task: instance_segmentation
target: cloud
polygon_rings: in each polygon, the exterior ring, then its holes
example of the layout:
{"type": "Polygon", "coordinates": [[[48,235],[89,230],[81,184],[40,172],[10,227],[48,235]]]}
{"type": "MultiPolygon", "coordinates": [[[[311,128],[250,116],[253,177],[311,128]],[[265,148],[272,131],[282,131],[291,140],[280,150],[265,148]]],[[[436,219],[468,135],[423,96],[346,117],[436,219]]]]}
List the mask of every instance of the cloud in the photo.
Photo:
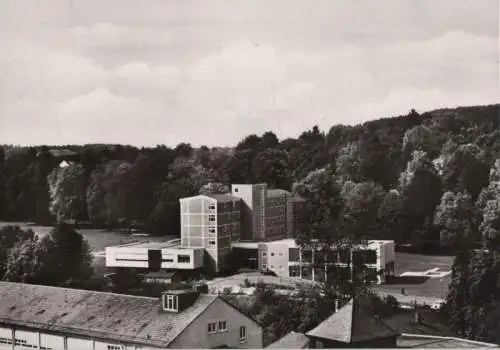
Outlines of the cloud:
{"type": "Polygon", "coordinates": [[[102,22],[89,26],[75,26],[68,29],[69,35],[83,44],[87,46],[111,47],[120,46],[153,46],[168,45],[171,41],[171,37],[167,32],[153,28],[124,26],[106,22],[102,22]]]}
{"type": "Polygon", "coordinates": [[[10,52],[10,55],[3,55],[0,62],[4,75],[1,83],[3,99],[8,97],[11,102],[15,102],[20,99],[27,99],[43,101],[56,101],[74,96],[89,91],[106,84],[109,77],[108,71],[87,58],[77,55],[31,43],[5,42],[0,45],[1,52],[10,52]]]}
{"type": "Polygon", "coordinates": [[[88,143],[96,142],[125,143],[134,142],[134,138],[140,138],[144,144],[153,144],[156,142],[148,139],[149,135],[158,142],[170,143],[173,137],[169,132],[168,123],[160,125],[163,112],[162,108],[153,103],[130,97],[125,98],[112,94],[108,89],[100,88],[88,94],[78,96],[66,102],[59,104],[57,109],[58,121],[63,132],[63,137],[67,142],[88,143]]]}
{"type": "Polygon", "coordinates": [[[402,114],[413,108],[421,111],[435,108],[498,102],[497,44],[493,38],[456,30],[447,32],[429,39],[352,44],[347,40],[331,45],[327,42],[315,49],[284,45],[277,41],[252,40],[246,37],[218,46],[213,46],[202,54],[194,49],[204,44],[205,36],[181,42],[182,34],[174,38],[172,32],[158,28],[137,27],[102,22],[91,26],[72,27],[69,33],[75,44],[61,47],[15,41],[0,44],[1,51],[13,53],[0,58],[1,75],[0,84],[0,138],[6,142],[84,143],[93,142],[118,142],[147,145],[189,142],[196,144],[234,144],[245,135],[272,130],[282,137],[295,136],[316,123],[326,130],[336,123],[355,123],[375,118],[402,114]],[[164,46],[172,49],[168,59],[153,63],[149,60],[123,58],[123,62],[103,64],[97,56],[87,55],[86,47],[101,47],[115,54],[120,53],[123,46],[140,45],[145,48],[164,46]]]}

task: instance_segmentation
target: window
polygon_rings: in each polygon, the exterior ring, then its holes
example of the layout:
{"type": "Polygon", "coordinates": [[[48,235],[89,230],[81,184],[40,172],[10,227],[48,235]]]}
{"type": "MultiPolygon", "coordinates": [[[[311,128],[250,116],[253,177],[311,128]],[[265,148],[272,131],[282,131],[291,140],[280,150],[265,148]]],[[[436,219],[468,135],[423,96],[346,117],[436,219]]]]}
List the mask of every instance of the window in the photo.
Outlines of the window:
{"type": "Polygon", "coordinates": [[[239,331],[240,342],[245,342],[247,339],[247,331],[246,326],[240,326],[239,331]]]}
{"type": "Polygon", "coordinates": [[[236,188],[235,187],[234,192],[238,192],[239,190],[240,189],[236,188]]]}
{"type": "Polygon", "coordinates": [[[227,321],[219,321],[218,324],[218,331],[221,332],[227,331],[227,321]]]}
{"type": "Polygon", "coordinates": [[[210,240],[209,243],[210,248],[211,247],[215,247],[216,245],[216,241],[214,240],[210,240]]]}
{"type": "Polygon", "coordinates": [[[262,269],[265,270],[267,269],[267,265],[266,264],[262,264],[262,269]]]}
{"type": "Polygon", "coordinates": [[[216,327],[217,324],[214,322],[210,322],[212,323],[208,323],[208,333],[211,334],[216,333],[217,330],[216,327]]]}
{"type": "Polygon", "coordinates": [[[178,263],[190,263],[190,256],[188,255],[178,255],[177,259],[178,261],[178,263]]]}
{"type": "Polygon", "coordinates": [[[279,256],[283,256],[283,253],[281,252],[279,252],[279,256]]]}
{"type": "Polygon", "coordinates": [[[271,257],[272,257],[276,254],[273,252],[270,253],[271,257]]]}
{"type": "Polygon", "coordinates": [[[174,260],[170,258],[167,258],[162,260],[163,262],[172,263],[174,262],[174,260]]]}
{"type": "Polygon", "coordinates": [[[211,210],[214,210],[216,207],[216,205],[214,204],[209,204],[208,208],[211,210]]]}
{"type": "Polygon", "coordinates": [[[208,231],[210,235],[211,234],[215,234],[216,232],[216,231],[215,227],[209,227],[208,231]]]}
{"type": "Polygon", "coordinates": [[[262,257],[266,257],[267,255],[267,253],[266,252],[262,252],[262,257]]]}
{"type": "Polygon", "coordinates": [[[216,220],[216,216],[212,214],[209,215],[209,220],[210,222],[214,222],[216,220]]]}
{"type": "Polygon", "coordinates": [[[10,338],[0,337],[0,344],[12,344],[12,339],[10,338]]]}
{"type": "Polygon", "coordinates": [[[164,309],[170,311],[177,311],[178,307],[177,302],[177,296],[175,295],[164,295],[164,309]]]}
{"type": "Polygon", "coordinates": [[[114,345],[108,344],[107,346],[107,350],[120,350],[123,348],[119,345],[114,345]]]}

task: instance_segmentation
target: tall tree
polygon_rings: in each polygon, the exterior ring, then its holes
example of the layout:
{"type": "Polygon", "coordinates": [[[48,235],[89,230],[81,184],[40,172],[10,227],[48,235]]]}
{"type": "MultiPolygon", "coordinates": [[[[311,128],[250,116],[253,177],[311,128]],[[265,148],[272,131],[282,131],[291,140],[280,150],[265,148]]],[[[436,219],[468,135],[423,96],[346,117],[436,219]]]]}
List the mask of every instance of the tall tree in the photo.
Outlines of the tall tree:
{"type": "Polygon", "coordinates": [[[24,231],[20,226],[11,225],[0,228],[0,276],[3,276],[5,274],[7,266],[7,259],[9,255],[10,251],[17,243],[21,243],[29,240],[33,240],[35,236],[34,232],[30,229],[24,231]]]}
{"type": "Polygon", "coordinates": [[[442,191],[442,183],[436,169],[425,153],[420,151],[414,151],[412,157],[408,163],[405,171],[400,175],[399,188],[403,198],[402,233],[404,231],[405,239],[410,241],[421,236],[421,229],[428,218],[432,219],[436,207],[440,202],[442,191]]]}
{"type": "Polygon", "coordinates": [[[267,183],[272,188],[290,189],[291,184],[290,181],[290,173],[291,173],[289,157],[287,152],[283,150],[270,148],[262,151],[253,159],[252,166],[255,182],[260,183],[267,183]]]}
{"type": "Polygon", "coordinates": [[[361,166],[360,152],[358,143],[351,142],[339,150],[338,155],[336,161],[336,173],[341,176],[343,180],[348,180],[356,182],[362,181],[361,166]]]}
{"type": "Polygon", "coordinates": [[[404,136],[403,141],[403,154],[405,161],[409,160],[413,152],[417,150],[425,152],[431,160],[438,156],[441,148],[439,136],[438,134],[428,127],[423,125],[419,125],[407,130],[404,136]]]}
{"type": "Polygon", "coordinates": [[[343,214],[345,219],[346,229],[355,237],[357,241],[364,241],[371,239],[379,238],[381,233],[381,223],[378,216],[378,210],[383,199],[384,192],[382,187],[372,182],[363,182],[355,185],[346,195],[344,199],[345,205],[343,214]]]}
{"type": "Polygon", "coordinates": [[[436,211],[435,218],[435,224],[440,228],[440,233],[441,243],[455,248],[459,247],[466,238],[473,241],[478,240],[477,230],[477,226],[475,210],[473,202],[470,196],[466,193],[460,193],[446,192],[443,196],[441,202],[436,211]]]}
{"type": "Polygon", "coordinates": [[[93,273],[92,264],[93,258],[87,243],[79,233],[70,226],[66,224],[58,224],[48,235],[39,240],[29,240],[17,245],[10,253],[4,278],[5,280],[32,283],[36,283],[57,286],[61,286],[82,287],[91,277],[93,273]]]}
{"type": "Polygon", "coordinates": [[[230,189],[228,185],[224,183],[212,182],[208,182],[200,188],[199,193],[200,195],[221,194],[229,193],[230,189]]]}
{"type": "Polygon", "coordinates": [[[58,222],[69,219],[80,220],[84,211],[86,193],[85,184],[85,170],[81,164],[72,164],[67,166],[55,168],[48,176],[51,203],[50,204],[50,212],[57,217],[58,222]]]}
{"type": "Polygon", "coordinates": [[[445,158],[443,166],[443,177],[446,190],[457,192],[460,191],[467,191],[475,201],[482,189],[488,184],[489,166],[486,161],[483,151],[478,146],[471,144],[458,146],[449,156],[445,158]]]}

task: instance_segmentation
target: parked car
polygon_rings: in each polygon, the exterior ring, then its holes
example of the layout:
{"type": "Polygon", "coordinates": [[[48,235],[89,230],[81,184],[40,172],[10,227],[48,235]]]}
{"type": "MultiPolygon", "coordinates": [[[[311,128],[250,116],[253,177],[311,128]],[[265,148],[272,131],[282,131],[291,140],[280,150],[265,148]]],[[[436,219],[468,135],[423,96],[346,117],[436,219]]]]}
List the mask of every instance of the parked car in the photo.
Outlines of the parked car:
{"type": "Polygon", "coordinates": [[[436,302],[432,304],[431,304],[430,308],[434,310],[439,310],[444,306],[445,302],[443,301],[438,301],[440,302],[436,302]]]}

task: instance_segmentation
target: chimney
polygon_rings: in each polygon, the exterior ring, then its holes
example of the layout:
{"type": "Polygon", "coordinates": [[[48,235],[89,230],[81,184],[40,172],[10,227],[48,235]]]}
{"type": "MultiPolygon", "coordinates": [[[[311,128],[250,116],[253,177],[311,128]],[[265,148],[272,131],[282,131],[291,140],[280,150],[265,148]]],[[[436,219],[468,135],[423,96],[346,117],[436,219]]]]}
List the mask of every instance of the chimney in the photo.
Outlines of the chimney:
{"type": "Polygon", "coordinates": [[[162,310],[167,312],[174,313],[179,313],[190,307],[195,304],[200,294],[197,290],[193,289],[183,289],[179,290],[170,290],[163,293],[161,298],[162,306],[162,310]]]}

